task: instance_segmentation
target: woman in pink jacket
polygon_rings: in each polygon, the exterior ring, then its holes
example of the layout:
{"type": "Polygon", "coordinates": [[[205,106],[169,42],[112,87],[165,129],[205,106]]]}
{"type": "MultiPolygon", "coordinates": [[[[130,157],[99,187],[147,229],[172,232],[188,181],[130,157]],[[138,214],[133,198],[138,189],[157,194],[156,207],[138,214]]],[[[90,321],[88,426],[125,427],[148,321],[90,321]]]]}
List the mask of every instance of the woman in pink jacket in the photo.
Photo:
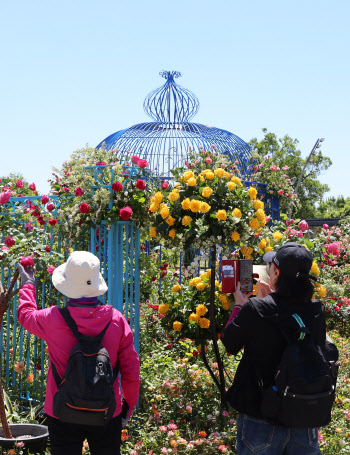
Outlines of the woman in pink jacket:
{"type": "MultiPolygon", "coordinates": [[[[71,423],[71,419],[59,418],[55,416],[53,407],[54,397],[58,390],[57,383],[62,386],[65,381],[69,382],[66,369],[71,350],[77,345],[77,339],[58,307],[37,310],[34,269],[20,266],[22,285],[19,295],[18,320],[25,329],[40,338],[44,339],[48,347],[50,362],[47,379],[47,387],[44,410],[47,416],[52,455],[81,455],[84,439],[88,440],[90,450],[93,455],[120,455],[121,430],[130,417],[138,399],[140,382],[139,373],[139,359],[134,347],[132,331],[121,313],[110,306],[102,304],[97,298],[108,290],[100,271],[100,263],[97,257],[86,251],[72,252],[67,262],[55,269],[52,278],[53,283],[57,290],[69,298],[67,303],[68,319],[73,318],[80,336],[95,337],[101,333],[100,352],[100,360],[96,362],[96,372],[105,377],[103,362],[109,362],[110,370],[119,366],[123,401],[119,384],[119,377],[115,373],[114,382],[110,379],[111,400],[115,401],[112,412],[103,424],[97,419],[101,414],[88,406],[80,405],[77,416],[83,415],[84,411],[90,416],[88,419],[77,417],[75,423],[71,423]],[[92,420],[96,414],[96,422],[92,420]]],[[[68,410],[76,411],[72,405],[68,410]]],[[[106,387],[105,382],[101,381],[102,387],[106,387]]]]}

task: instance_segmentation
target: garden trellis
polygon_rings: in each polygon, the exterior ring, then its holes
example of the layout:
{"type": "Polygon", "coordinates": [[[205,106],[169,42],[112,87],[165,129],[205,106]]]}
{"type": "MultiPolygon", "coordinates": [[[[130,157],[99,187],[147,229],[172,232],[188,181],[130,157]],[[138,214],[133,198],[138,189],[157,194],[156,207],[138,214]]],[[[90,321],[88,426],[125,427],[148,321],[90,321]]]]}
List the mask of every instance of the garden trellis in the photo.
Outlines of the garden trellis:
{"type": "MultiPolygon", "coordinates": [[[[118,221],[107,225],[107,221],[102,221],[100,225],[90,228],[90,235],[88,239],[78,241],[73,245],[72,250],[87,250],[98,256],[101,262],[101,272],[108,286],[108,292],[102,297],[103,303],[110,304],[124,315],[134,333],[134,341],[137,352],[139,352],[139,317],[140,283],[139,258],[140,254],[140,231],[132,221],[118,221]]],[[[0,358],[3,376],[3,386],[23,402],[35,401],[42,401],[45,395],[45,372],[48,366],[48,358],[45,351],[45,342],[25,331],[17,321],[18,294],[11,301],[1,329],[0,335],[4,341],[0,346],[0,358]],[[26,375],[17,374],[14,367],[17,362],[25,362],[26,375]],[[33,374],[33,382],[30,386],[24,378],[29,374],[33,374]]],[[[37,302],[38,308],[47,308],[53,305],[63,306],[67,299],[63,296],[57,296],[50,279],[37,284],[37,302]]],[[[35,197],[19,197],[11,198],[6,208],[12,210],[11,215],[14,224],[23,222],[19,208],[24,212],[29,201],[34,204],[40,202],[41,196],[35,197]]],[[[61,263],[67,259],[70,250],[65,239],[60,235],[54,235],[54,230],[50,225],[45,224],[42,231],[50,234],[50,242],[49,247],[62,255],[61,263]]],[[[15,270],[15,264],[13,269],[6,271],[6,284],[4,267],[1,268],[1,282],[7,286],[15,270]]],[[[57,197],[50,195],[50,200],[58,202],[57,197]]],[[[38,237],[37,242],[43,241],[38,237]]]]}

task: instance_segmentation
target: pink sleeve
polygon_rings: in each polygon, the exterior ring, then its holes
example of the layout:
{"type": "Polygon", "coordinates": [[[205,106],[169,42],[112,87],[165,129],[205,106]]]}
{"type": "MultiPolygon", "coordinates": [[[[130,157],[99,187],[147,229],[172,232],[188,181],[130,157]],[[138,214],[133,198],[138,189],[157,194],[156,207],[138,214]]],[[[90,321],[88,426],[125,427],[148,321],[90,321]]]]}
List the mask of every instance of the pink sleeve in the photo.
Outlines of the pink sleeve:
{"type": "Polygon", "coordinates": [[[45,331],[46,333],[48,314],[50,313],[50,309],[37,310],[36,301],[36,289],[34,285],[30,284],[24,284],[20,290],[19,295],[19,304],[17,312],[18,321],[24,328],[32,334],[41,338],[45,340],[45,331]]]}
{"type": "Polygon", "coordinates": [[[133,336],[130,327],[123,316],[121,316],[124,328],[124,332],[121,339],[118,355],[118,357],[120,364],[121,384],[123,396],[129,406],[129,412],[131,416],[132,410],[137,403],[139,395],[140,382],[140,367],[139,358],[134,346],[133,336]]]}
{"type": "Polygon", "coordinates": [[[238,314],[242,306],[234,305],[236,306],[234,306],[228,321],[225,327],[225,329],[238,314]]]}

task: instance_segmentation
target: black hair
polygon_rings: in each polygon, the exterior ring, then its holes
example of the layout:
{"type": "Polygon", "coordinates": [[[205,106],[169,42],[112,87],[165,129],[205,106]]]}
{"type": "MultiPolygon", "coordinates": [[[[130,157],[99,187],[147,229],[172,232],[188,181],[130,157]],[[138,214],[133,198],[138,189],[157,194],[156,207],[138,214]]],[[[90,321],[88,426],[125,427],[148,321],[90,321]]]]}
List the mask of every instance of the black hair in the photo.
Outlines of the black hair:
{"type": "Polygon", "coordinates": [[[275,286],[276,290],[276,293],[288,298],[294,303],[307,303],[311,300],[314,293],[314,289],[313,285],[307,275],[292,276],[284,274],[283,272],[280,272],[275,286]]]}

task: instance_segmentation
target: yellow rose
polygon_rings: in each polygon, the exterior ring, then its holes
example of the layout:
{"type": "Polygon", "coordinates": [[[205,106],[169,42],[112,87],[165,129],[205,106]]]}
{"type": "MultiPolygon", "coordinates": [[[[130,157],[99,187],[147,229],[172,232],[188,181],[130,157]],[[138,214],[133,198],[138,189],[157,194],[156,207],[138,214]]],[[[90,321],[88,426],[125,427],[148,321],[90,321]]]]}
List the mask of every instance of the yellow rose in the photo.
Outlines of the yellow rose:
{"type": "Polygon", "coordinates": [[[207,198],[210,197],[213,192],[213,190],[209,187],[204,187],[202,192],[202,196],[207,198]]]}
{"type": "Polygon", "coordinates": [[[237,242],[240,238],[240,234],[237,232],[232,232],[231,235],[231,239],[235,242],[237,242]]]}
{"type": "Polygon", "coordinates": [[[177,284],[173,286],[172,291],[173,293],[174,291],[174,293],[179,291],[181,288],[182,287],[178,284],[177,284]]]}
{"type": "Polygon", "coordinates": [[[234,176],[231,178],[231,182],[233,182],[238,185],[241,186],[243,186],[241,182],[240,178],[236,177],[238,176],[234,176]]]}
{"type": "Polygon", "coordinates": [[[215,176],[216,176],[220,178],[224,177],[224,170],[222,168],[218,168],[217,170],[216,168],[214,172],[215,176]]]}
{"type": "Polygon", "coordinates": [[[228,299],[226,294],[220,294],[219,296],[219,300],[221,303],[225,303],[229,300],[228,299]]]}
{"type": "Polygon", "coordinates": [[[191,178],[194,177],[194,173],[191,171],[186,171],[183,175],[183,181],[186,182],[191,178]]]}
{"type": "Polygon", "coordinates": [[[242,213],[240,209],[236,208],[232,211],[232,213],[233,217],[240,218],[242,217],[242,213]]]}
{"type": "Polygon", "coordinates": [[[264,251],[265,251],[265,253],[272,251],[273,251],[273,248],[271,246],[267,246],[264,251]]]}
{"type": "Polygon", "coordinates": [[[207,277],[210,277],[211,275],[211,269],[208,269],[206,272],[207,277]]]}
{"type": "Polygon", "coordinates": [[[319,297],[322,298],[326,295],[326,290],[325,286],[322,285],[321,284],[317,290],[319,297]]]}
{"type": "Polygon", "coordinates": [[[266,247],[267,243],[265,239],[262,239],[258,245],[259,249],[263,249],[262,250],[266,247]]]}
{"type": "Polygon", "coordinates": [[[201,174],[199,177],[201,183],[205,181],[205,179],[201,174]]]}
{"type": "Polygon", "coordinates": [[[197,180],[193,177],[191,177],[187,182],[188,185],[192,187],[196,185],[197,184],[197,180]]]}
{"type": "Polygon", "coordinates": [[[222,307],[224,310],[228,310],[230,307],[230,302],[228,301],[224,302],[223,301],[222,307]]]}
{"type": "Polygon", "coordinates": [[[214,178],[214,173],[210,171],[206,173],[205,176],[207,180],[213,180],[214,178]]]}
{"type": "Polygon", "coordinates": [[[191,211],[195,213],[199,211],[199,209],[200,211],[201,201],[197,200],[191,200],[190,203],[190,207],[191,211]]]}
{"type": "Polygon", "coordinates": [[[161,201],[162,203],[163,197],[163,196],[161,192],[157,192],[152,198],[155,203],[160,204],[161,201]]]}
{"type": "Polygon", "coordinates": [[[170,216],[165,220],[168,225],[173,226],[175,223],[175,218],[174,218],[170,216]]]}
{"type": "Polygon", "coordinates": [[[192,218],[189,216],[184,216],[182,220],[182,225],[187,226],[192,222],[192,218]]]}
{"type": "Polygon", "coordinates": [[[198,322],[200,318],[196,313],[191,313],[188,319],[189,322],[193,322],[198,323],[198,322]]]}
{"type": "Polygon", "coordinates": [[[151,212],[155,212],[159,210],[159,204],[158,204],[154,202],[152,202],[150,206],[150,210],[151,212]]]}
{"type": "Polygon", "coordinates": [[[209,328],[210,324],[210,323],[209,319],[205,318],[200,318],[199,323],[200,327],[203,328],[209,328]]]}
{"type": "Polygon", "coordinates": [[[150,237],[155,238],[157,236],[157,232],[155,227],[150,227],[150,232],[149,230],[150,234],[150,237]]]}
{"type": "Polygon", "coordinates": [[[224,179],[225,177],[228,181],[230,179],[231,175],[230,173],[225,171],[224,174],[224,179]]]}
{"type": "Polygon", "coordinates": [[[313,262],[311,269],[311,271],[314,275],[318,276],[320,272],[319,268],[316,262],[313,262]]]}
{"type": "Polygon", "coordinates": [[[196,307],[196,314],[199,316],[204,316],[207,312],[208,311],[206,307],[202,304],[201,304],[196,307]]]}
{"type": "Polygon", "coordinates": [[[262,209],[258,209],[255,214],[256,218],[260,221],[264,220],[265,218],[265,213],[262,209]]]}
{"type": "Polygon", "coordinates": [[[172,238],[175,238],[176,232],[176,230],[174,229],[172,229],[170,230],[168,235],[172,238]]]}
{"type": "Polygon", "coordinates": [[[283,233],[281,233],[277,231],[278,232],[274,232],[273,235],[273,237],[276,242],[279,242],[281,239],[283,235],[281,234],[283,233]]]}
{"type": "Polygon", "coordinates": [[[226,210],[218,210],[218,212],[216,214],[216,218],[220,220],[225,220],[227,219],[227,215],[226,210]]]}
{"type": "Polygon", "coordinates": [[[198,283],[201,282],[201,278],[200,277],[196,277],[194,278],[191,280],[190,280],[189,284],[190,286],[194,286],[198,283]]]}
{"type": "Polygon", "coordinates": [[[248,195],[249,193],[250,200],[255,200],[257,195],[257,191],[254,187],[250,187],[248,190],[248,195]]]}
{"type": "Polygon", "coordinates": [[[164,206],[166,207],[163,207],[160,211],[160,213],[163,219],[167,218],[168,217],[170,213],[168,207],[164,206]]]}
{"type": "Polygon", "coordinates": [[[206,287],[205,283],[201,282],[197,283],[196,286],[197,290],[202,291],[206,288],[206,287]]]}
{"type": "Polygon", "coordinates": [[[178,321],[174,321],[173,325],[173,329],[178,332],[180,332],[182,328],[182,323],[178,321]]]}
{"type": "Polygon", "coordinates": [[[253,219],[249,221],[249,226],[253,229],[255,230],[259,228],[259,221],[255,218],[253,218],[253,219]]]}
{"type": "Polygon", "coordinates": [[[173,192],[169,193],[168,198],[169,200],[174,202],[178,200],[179,196],[179,193],[176,191],[171,191],[173,192]]]}
{"type": "Polygon", "coordinates": [[[233,182],[227,182],[228,189],[231,191],[235,189],[237,185],[233,182]]]}
{"type": "Polygon", "coordinates": [[[207,213],[211,208],[211,206],[205,202],[201,202],[200,211],[203,213],[207,213]]]}
{"type": "Polygon", "coordinates": [[[190,204],[191,202],[189,198],[184,199],[181,203],[181,205],[184,210],[189,210],[190,208],[190,204]]]}
{"type": "Polygon", "coordinates": [[[169,304],[160,304],[158,308],[158,313],[162,314],[166,314],[168,312],[169,308],[169,304]]]}
{"type": "Polygon", "coordinates": [[[264,202],[258,199],[256,199],[253,204],[254,209],[256,210],[260,209],[264,209],[264,202]]]}

